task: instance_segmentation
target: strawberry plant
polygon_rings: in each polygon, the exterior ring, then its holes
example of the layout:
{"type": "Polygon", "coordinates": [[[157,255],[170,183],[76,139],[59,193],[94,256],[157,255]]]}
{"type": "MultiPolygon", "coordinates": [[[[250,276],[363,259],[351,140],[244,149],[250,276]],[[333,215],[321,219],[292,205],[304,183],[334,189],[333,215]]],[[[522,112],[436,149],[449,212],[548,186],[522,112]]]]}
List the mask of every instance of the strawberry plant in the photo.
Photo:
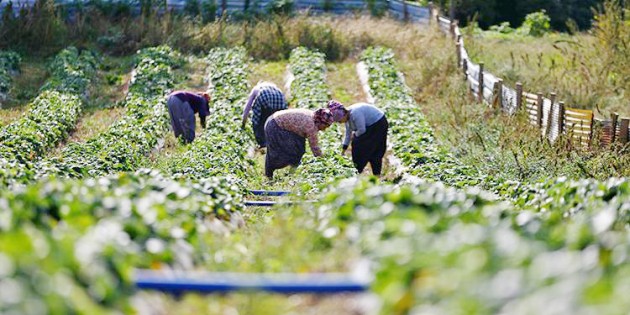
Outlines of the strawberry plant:
{"type": "Polygon", "coordinates": [[[290,88],[290,98],[289,102],[294,104],[296,108],[306,108],[315,110],[324,106],[330,98],[330,92],[326,82],[326,72],[325,55],[320,52],[311,51],[304,47],[299,47],[292,50],[290,56],[288,69],[293,76],[290,88]]]}
{"type": "MultiPolygon", "coordinates": [[[[307,179],[302,184],[302,190],[307,191],[320,188],[323,184],[327,184],[335,179],[353,176],[356,172],[350,161],[339,154],[342,136],[339,124],[334,124],[327,129],[318,133],[319,144],[325,156],[317,158],[308,153],[304,155],[301,165],[295,175],[291,176],[297,181],[303,181],[300,179],[307,179]]],[[[303,47],[298,47],[292,51],[290,61],[289,68],[294,78],[291,84],[291,98],[294,99],[297,107],[305,107],[313,110],[325,107],[331,95],[329,88],[326,82],[326,72],[325,57],[322,53],[309,50],[303,47]]]]}
{"type": "Polygon", "coordinates": [[[21,61],[20,55],[14,52],[8,51],[0,51],[0,101],[5,99],[11,85],[12,81],[11,74],[19,71],[19,65],[21,61]]]}
{"type": "Polygon", "coordinates": [[[39,176],[54,174],[70,177],[98,176],[120,171],[128,171],[135,170],[144,158],[163,136],[168,127],[168,119],[165,96],[173,85],[174,76],[171,69],[181,65],[182,59],[179,54],[167,47],[147,48],[138,53],[138,63],[135,68],[127,96],[124,103],[127,112],[126,116],[115,123],[105,132],[83,143],[72,143],[62,150],[61,156],[44,161],[37,166],[39,176]]]}
{"type": "Polygon", "coordinates": [[[238,212],[243,206],[236,186],[226,180],[212,179],[196,183],[172,181],[152,171],[141,171],[135,174],[123,174],[96,179],[71,180],[57,179],[46,179],[29,186],[0,191],[0,265],[0,285],[3,289],[0,311],[4,313],[51,313],[55,314],[131,312],[129,298],[133,293],[132,268],[167,268],[190,269],[207,258],[205,243],[219,234],[227,232],[236,227],[226,221],[240,222],[238,212]]]}
{"type": "Polygon", "coordinates": [[[20,119],[6,126],[0,130],[0,161],[3,171],[0,172],[0,184],[7,184],[17,181],[25,181],[33,172],[33,166],[30,164],[67,137],[70,131],[74,129],[83,106],[80,96],[86,93],[88,84],[95,73],[96,59],[90,52],[79,54],[76,48],[71,47],[59,53],[49,66],[51,77],[42,88],[43,92],[30,104],[29,109],[20,119]]]}
{"type": "Polygon", "coordinates": [[[612,179],[605,183],[559,181],[547,188],[546,193],[527,210],[516,211],[513,206],[477,189],[459,190],[446,187],[440,183],[421,182],[397,186],[377,184],[366,180],[349,179],[329,188],[319,204],[312,211],[320,214],[320,221],[328,223],[320,228],[331,241],[348,240],[361,247],[363,254],[373,262],[376,278],[372,288],[384,301],[383,314],[406,314],[428,310],[442,314],[465,313],[484,314],[507,313],[513,314],[546,313],[550,304],[568,313],[616,313],[628,307],[628,301],[620,297],[628,280],[628,258],[625,254],[630,248],[626,243],[630,192],[627,180],[612,179]]]}
{"type": "Polygon", "coordinates": [[[248,75],[248,57],[244,48],[224,49],[219,48],[211,50],[207,58],[210,66],[208,70],[210,84],[209,89],[212,96],[210,115],[207,119],[207,127],[201,135],[195,139],[186,152],[171,158],[160,168],[177,178],[201,179],[216,176],[229,176],[240,181],[241,185],[245,188],[243,182],[252,171],[253,161],[246,157],[248,148],[253,144],[251,137],[240,129],[240,115],[249,90],[248,75]]]}
{"type": "Polygon", "coordinates": [[[449,153],[440,147],[435,140],[432,129],[421,112],[397,67],[394,60],[394,55],[391,49],[378,47],[365,50],[361,55],[361,59],[365,64],[368,72],[370,92],[376,101],[376,105],[384,109],[390,124],[390,135],[395,155],[402,160],[409,173],[424,178],[443,182],[456,186],[467,186],[479,184],[481,179],[474,169],[461,164],[449,153]]]}

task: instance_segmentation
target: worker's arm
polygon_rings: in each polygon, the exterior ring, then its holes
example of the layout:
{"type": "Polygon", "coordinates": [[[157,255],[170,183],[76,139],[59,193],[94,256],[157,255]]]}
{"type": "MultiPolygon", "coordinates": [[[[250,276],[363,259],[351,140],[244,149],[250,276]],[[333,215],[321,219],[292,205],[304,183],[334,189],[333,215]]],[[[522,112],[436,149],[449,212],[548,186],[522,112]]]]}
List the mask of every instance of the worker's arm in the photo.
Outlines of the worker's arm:
{"type": "Polygon", "coordinates": [[[350,121],[347,121],[345,124],[345,136],[344,140],[342,144],[342,153],[344,153],[347,149],[350,143],[351,138],[352,134],[352,129],[350,125],[350,121]]]}
{"type": "Polygon", "coordinates": [[[200,116],[200,120],[201,126],[204,130],[206,127],[206,117],[208,116],[200,116]]]}
{"type": "Polygon", "coordinates": [[[309,145],[314,156],[317,157],[318,157],[322,155],[321,149],[319,147],[318,143],[318,139],[317,132],[316,132],[309,135],[308,136],[309,145]]]}
{"type": "Polygon", "coordinates": [[[254,101],[258,95],[259,94],[259,90],[256,86],[252,91],[249,96],[247,103],[243,111],[242,118],[242,127],[244,128],[247,121],[248,115],[253,105],[254,101]]]}

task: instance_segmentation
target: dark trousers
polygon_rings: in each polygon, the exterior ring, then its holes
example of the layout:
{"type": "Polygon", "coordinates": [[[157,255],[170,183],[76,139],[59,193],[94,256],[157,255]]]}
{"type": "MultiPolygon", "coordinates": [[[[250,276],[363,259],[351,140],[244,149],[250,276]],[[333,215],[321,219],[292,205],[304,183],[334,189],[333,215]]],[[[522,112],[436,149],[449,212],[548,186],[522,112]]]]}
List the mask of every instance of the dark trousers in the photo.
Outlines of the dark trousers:
{"type": "Polygon", "coordinates": [[[380,120],[366,128],[366,132],[352,141],[352,159],[355,167],[360,174],[368,163],[370,163],[374,175],[380,175],[382,170],[382,160],[385,154],[387,146],[387,141],[388,123],[384,115],[380,120]]]}
{"type": "Polygon", "coordinates": [[[266,147],[267,143],[265,133],[265,124],[267,120],[276,110],[270,109],[265,106],[259,106],[253,110],[261,110],[261,117],[260,121],[256,124],[252,119],[252,126],[254,133],[256,142],[262,147],[266,147]]]}
{"type": "Polygon", "coordinates": [[[184,142],[189,143],[193,141],[195,137],[195,121],[194,112],[189,103],[183,102],[175,96],[171,96],[167,101],[168,109],[171,120],[171,124],[176,138],[182,138],[184,142]]]}

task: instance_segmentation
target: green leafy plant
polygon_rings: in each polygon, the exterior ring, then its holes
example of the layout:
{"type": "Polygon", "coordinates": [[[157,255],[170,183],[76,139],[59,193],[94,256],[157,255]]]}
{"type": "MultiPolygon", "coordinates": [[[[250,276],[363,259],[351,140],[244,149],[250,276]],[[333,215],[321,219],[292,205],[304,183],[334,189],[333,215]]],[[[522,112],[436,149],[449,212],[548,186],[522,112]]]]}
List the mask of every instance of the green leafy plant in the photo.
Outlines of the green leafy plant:
{"type": "MultiPolygon", "coordinates": [[[[305,155],[301,164],[293,178],[303,179],[302,190],[307,193],[313,193],[319,191],[322,187],[337,179],[353,176],[356,172],[353,167],[351,162],[337,153],[340,147],[342,136],[339,124],[334,124],[324,131],[319,132],[320,146],[325,156],[316,158],[309,154],[305,155]]],[[[296,103],[296,107],[313,109],[322,108],[326,106],[331,94],[326,81],[326,72],[325,55],[319,52],[310,50],[304,47],[298,47],[292,51],[288,67],[294,78],[291,84],[291,99],[296,103]]]]}
{"type": "MultiPolygon", "coordinates": [[[[0,185],[5,185],[18,181],[25,181],[33,172],[32,162],[38,159],[46,152],[51,149],[66,138],[71,130],[75,127],[83,106],[81,96],[86,96],[88,85],[95,74],[97,62],[95,56],[89,51],[79,54],[77,48],[71,47],[60,52],[49,65],[51,77],[42,88],[43,92],[32,102],[28,111],[18,120],[6,126],[0,130],[0,164],[3,169],[0,173],[0,185]]],[[[11,63],[15,64],[15,57],[11,63]]]]}
{"type": "Polygon", "coordinates": [[[240,119],[241,107],[247,96],[249,84],[247,80],[248,72],[248,55],[243,47],[231,49],[215,48],[209,54],[207,59],[210,66],[208,70],[212,103],[206,129],[190,146],[183,154],[170,158],[159,168],[176,178],[198,179],[209,178],[215,176],[228,176],[237,179],[241,188],[245,189],[245,182],[252,171],[253,161],[247,157],[247,150],[253,143],[253,139],[240,129],[240,119]]]}
{"type": "Polygon", "coordinates": [[[132,311],[129,301],[134,289],[132,278],[134,268],[170,268],[187,269],[208,259],[204,244],[235,227],[228,221],[237,222],[243,201],[235,185],[224,179],[211,179],[196,183],[170,180],[153,171],[144,170],[134,174],[122,174],[102,178],[81,180],[48,179],[29,186],[0,191],[0,212],[9,216],[0,225],[0,261],[3,267],[0,277],[4,288],[12,288],[17,295],[11,302],[0,304],[0,312],[29,312],[35,307],[36,312],[64,314],[75,313],[103,314],[132,311]]]}
{"type": "Polygon", "coordinates": [[[531,13],[526,16],[522,26],[520,27],[520,31],[524,33],[529,35],[538,37],[542,36],[550,31],[550,17],[547,15],[545,9],[540,11],[531,13]]]}
{"type": "Polygon", "coordinates": [[[40,162],[37,168],[38,176],[47,176],[53,174],[69,177],[99,176],[118,171],[130,171],[138,168],[142,160],[157,144],[168,128],[168,118],[165,101],[165,96],[173,85],[174,81],[173,68],[181,66],[183,61],[180,55],[169,47],[164,46],[140,50],[137,55],[138,60],[124,104],[127,110],[126,116],[115,123],[105,132],[83,143],[72,143],[63,149],[60,156],[40,162]]]}
{"type": "Polygon", "coordinates": [[[368,73],[370,92],[375,99],[376,105],[384,109],[391,127],[391,139],[396,157],[400,158],[410,174],[460,187],[479,184],[482,178],[475,170],[460,163],[454,157],[439,146],[435,139],[431,128],[415,102],[395,63],[393,50],[381,47],[366,49],[361,55],[361,61],[365,63],[368,73]]]}

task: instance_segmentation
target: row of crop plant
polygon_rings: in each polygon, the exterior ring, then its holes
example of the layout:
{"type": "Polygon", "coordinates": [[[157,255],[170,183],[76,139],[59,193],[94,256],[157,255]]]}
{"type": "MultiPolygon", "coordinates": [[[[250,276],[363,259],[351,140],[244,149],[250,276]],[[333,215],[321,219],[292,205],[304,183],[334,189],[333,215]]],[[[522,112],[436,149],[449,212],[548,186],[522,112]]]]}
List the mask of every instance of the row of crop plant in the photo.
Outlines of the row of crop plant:
{"type": "Polygon", "coordinates": [[[209,65],[209,89],[212,96],[211,114],[207,119],[207,127],[199,137],[189,146],[187,151],[168,159],[163,165],[157,167],[176,178],[184,178],[195,180],[217,176],[222,177],[229,177],[237,181],[241,189],[245,189],[245,180],[251,175],[253,162],[247,155],[247,151],[253,144],[252,138],[240,129],[240,113],[249,91],[248,74],[248,65],[249,59],[244,47],[230,49],[218,48],[212,50],[207,57],[209,65]]]}
{"type": "Polygon", "coordinates": [[[167,94],[174,85],[174,74],[173,69],[182,65],[183,59],[179,53],[166,46],[143,49],[137,55],[137,62],[124,103],[126,113],[124,117],[110,126],[108,130],[82,143],[71,143],[62,150],[60,156],[50,158],[38,164],[38,176],[56,175],[66,177],[95,177],[109,174],[115,172],[136,170],[142,163],[147,154],[158,144],[158,140],[163,138],[168,127],[168,116],[165,103],[167,94]]]}
{"type": "Polygon", "coordinates": [[[237,227],[231,223],[242,207],[240,192],[235,190],[232,184],[224,180],[213,179],[197,183],[170,180],[153,171],[140,171],[134,174],[124,173],[93,179],[42,179],[30,185],[0,191],[0,289],[0,312],[18,314],[96,314],[133,313],[131,298],[134,294],[133,273],[135,268],[170,269],[190,270],[202,264],[208,255],[206,243],[215,243],[214,238],[237,227]]]}
{"type": "MultiPolygon", "coordinates": [[[[0,51],[0,102],[2,102],[6,100],[9,91],[11,87],[13,80],[11,76],[20,71],[20,65],[21,59],[20,55],[14,52],[10,51],[0,51]]],[[[0,103],[0,108],[2,107],[0,103]]]]}
{"type": "MultiPolygon", "coordinates": [[[[310,151],[306,153],[298,170],[292,177],[295,182],[302,184],[302,189],[306,191],[316,190],[336,179],[350,177],[356,173],[350,160],[341,156],[342,127],[336,123],[327,129],[318,133],[320,146],[324,155],[318,158],[313,157],[310,151]]],[[[320,52],[309,50],[303,47],[298,47],[293,50],[290,56],[288,69],[293,76],[290,93],[292,99],[296,100],[296,107],[312,109],[325,108],[330,97],[330,89],[326,82],[326,74],[325,55],[320,52]]]]}
{"type": "Polygon", "coordinates": [[[475,170],[460,163],[447,151],[439,146],[434,136],[432,129],[417,105],[410,90],[406,85],[403,77],[396,64],[394,54],[391,49],[381,47],[367,48],[360,57],[367,70],[368,85],[370,94],[375,100],[376,105],[385,110],[390,126],[390,137],[395,156],[399,158],[407,169],[408,173],[423,178],[443,182],[457,187],[476,185],[480,183],[482,179],[475,170]]]}
{"type": "Polygon", "coordinates": [[[30,104],[27,112],[19,119],[4,127],[0,131],[0,183],[6,185],[16,181],[20,182],[32,177],[34,169],[32,162],[39,158],[46,152],[65,140],[70,132],[75,128],[83,106],[82,96],[86,94],[87,89],[96,71],[97,61],[94,55],[88,51],[80,52],[75,48],[71,47],[60,52],[48,67],[52,75],[42,88],[43,92],[30,104]]]}
{"type": "Polygon", "coordinates": [[[627,211],[630,204],[630,188],[628,180],[610,180],[604,183],[558,184],[541,201],[546,209],[541,213],[536,205],[523,209],[518,209],[506,202],[499,202],[493,197],[479,190],[469,189],[464,191],[446,187],[440,183],[418,183],[411,185],[376,185],[366,180],[349,179],[331,188],[312,211],[321,214],[322,222],[331,222],[321,231],[338,230],[330,242],[349,240],[361,248],[363,255],[373,262],[375,278],[372,288],[383,300],[382,314],[436,313],[443,314],[469,313],[474,314],[587,314],[592,313],[621,314],[629,307],[628,301],[622,298],[630,278],[627,211]]]}

